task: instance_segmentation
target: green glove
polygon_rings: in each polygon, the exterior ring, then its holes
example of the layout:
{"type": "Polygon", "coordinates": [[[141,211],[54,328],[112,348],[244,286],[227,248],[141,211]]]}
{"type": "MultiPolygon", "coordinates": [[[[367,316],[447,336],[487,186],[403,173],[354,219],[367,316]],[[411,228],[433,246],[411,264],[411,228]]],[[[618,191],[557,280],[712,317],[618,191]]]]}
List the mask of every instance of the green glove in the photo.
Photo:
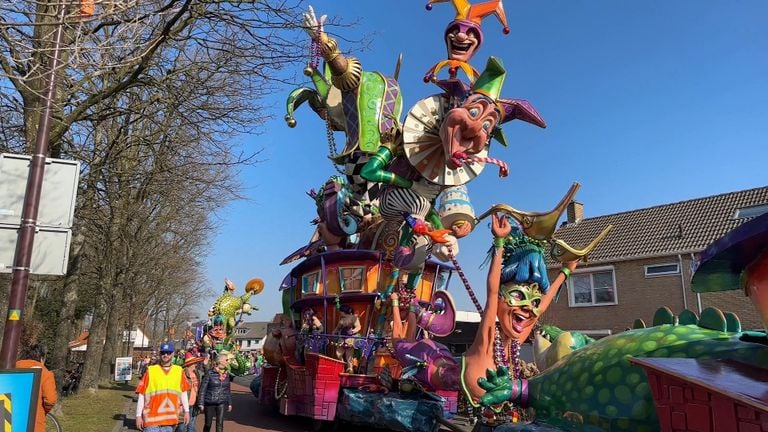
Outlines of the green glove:
{"type": "Polygon", "coordinates": [[[478,378],[478,384],[482,389],[486,390],[486,394],[481,397],[480,402],[482,406],[488,406],[497,405],[507,401],[511,398],[513,387],[511,377],[510,379],[508,368],[502,366],[498,366],[497,370],[487,369],[485,378],[478,378]]]}

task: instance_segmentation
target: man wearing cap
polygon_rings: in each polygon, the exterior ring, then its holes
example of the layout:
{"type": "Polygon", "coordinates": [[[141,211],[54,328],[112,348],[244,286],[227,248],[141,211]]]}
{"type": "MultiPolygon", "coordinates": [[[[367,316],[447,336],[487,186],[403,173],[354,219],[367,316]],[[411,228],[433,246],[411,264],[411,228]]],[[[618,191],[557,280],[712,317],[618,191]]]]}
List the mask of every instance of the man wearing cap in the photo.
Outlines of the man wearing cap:
{"type": "Polygon", "coordinates": [[[188,397],[187,393],[190,389],[190,384],[184,375],[181,367],[172,363],[174,352],[174,347],[172,343],[163,343],[160,347],[160,358],[158,363],[149,367],[136,389],[138,396],[136,412],[136,427],[147,432],[173,432],[178,420],[179,406],[184,410],[183,423],[188,425],[190,418],[188,397]]]}

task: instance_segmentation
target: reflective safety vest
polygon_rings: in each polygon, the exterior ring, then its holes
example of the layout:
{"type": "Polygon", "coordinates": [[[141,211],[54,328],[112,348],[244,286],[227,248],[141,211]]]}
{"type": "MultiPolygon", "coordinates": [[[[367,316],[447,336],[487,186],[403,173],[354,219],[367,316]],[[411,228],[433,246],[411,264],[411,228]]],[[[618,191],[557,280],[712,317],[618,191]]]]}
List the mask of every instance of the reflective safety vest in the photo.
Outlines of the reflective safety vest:
{"type": "Polygon", "coordinates": [[[146,389],[144,393],[145,397],[144,414],[144,426],[161,426],[176,425],[178,422],[178,412],[181,406],[182,382],[182,377],[183,369],[179,366],[173,364],[167,374],[160,365],[152,365],[147,369],[148,377],[148,381],[146,389]]]}

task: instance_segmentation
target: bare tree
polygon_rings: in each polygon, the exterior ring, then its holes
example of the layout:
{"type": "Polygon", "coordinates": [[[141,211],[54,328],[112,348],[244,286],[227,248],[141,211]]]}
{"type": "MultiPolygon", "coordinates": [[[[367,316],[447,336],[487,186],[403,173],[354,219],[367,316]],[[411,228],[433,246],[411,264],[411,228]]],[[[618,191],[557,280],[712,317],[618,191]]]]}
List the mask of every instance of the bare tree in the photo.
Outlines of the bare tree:
{"type": "Polygon", "coordinates": [[[281,72],[288,64],[293,72],[309,51],[303,32],[291,32],[300,22],[301,0],[291,3],[279,0],[105,0],[96,2],[96,14],[90,17],[78,16],[78,3],[65,0],[0,1],[0,151],[23,151],[31,147],[40,118],[48,59],[53,49],[51,36],[58,25],[65,25],[64,61],[60,69],[50,141],[51,156],[82,160],[82,171],[69,273],[43,297],[52,304],[60,304],[51,324],[62,333],[55,338],[54,366],[64,367],[67,353],[66,341],[72,339],[85,312],[93,315],[84,381],[91,388],[107,375],[109,363],[119,348],[122,329],[131,329],[138,317],[160,318],[166,327],[185,319],[180,312],[203,288],[202,276],[197,272],[208,240],[216,229],[210,218],[217,208],[240,195],[235,168],[256,161],[257,151],[235,148],[231,140],[235,134],[258,131],[267,116],[259,102],[287,77],[281,72]],[[62,3],[70,8],[63,23],[57,21],[56,12],[62,3]]]}

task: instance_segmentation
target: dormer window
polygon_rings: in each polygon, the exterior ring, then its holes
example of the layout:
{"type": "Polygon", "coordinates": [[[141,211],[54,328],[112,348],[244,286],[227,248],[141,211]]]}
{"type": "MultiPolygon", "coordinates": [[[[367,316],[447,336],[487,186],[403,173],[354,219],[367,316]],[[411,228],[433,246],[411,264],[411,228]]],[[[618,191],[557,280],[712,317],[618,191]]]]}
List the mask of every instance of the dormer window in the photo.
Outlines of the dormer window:
{"type": "Polygon", "coordinates": [[[734,219],[741,219],[752,218],[760,216],[768,212],[768,204],[759,205],[739,208],[735,211],[734,219]]]}

